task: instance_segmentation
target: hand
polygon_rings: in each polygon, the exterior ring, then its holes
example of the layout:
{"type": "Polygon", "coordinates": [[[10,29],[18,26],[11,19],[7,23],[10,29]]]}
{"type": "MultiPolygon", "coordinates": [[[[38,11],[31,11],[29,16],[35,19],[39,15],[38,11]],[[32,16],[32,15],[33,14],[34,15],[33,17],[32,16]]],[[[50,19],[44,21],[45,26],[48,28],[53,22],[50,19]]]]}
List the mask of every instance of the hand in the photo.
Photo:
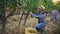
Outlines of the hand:
{"type": "Polygon", "coordinates": [[[32,12],[29,13],[32,14],[32,12]]]}

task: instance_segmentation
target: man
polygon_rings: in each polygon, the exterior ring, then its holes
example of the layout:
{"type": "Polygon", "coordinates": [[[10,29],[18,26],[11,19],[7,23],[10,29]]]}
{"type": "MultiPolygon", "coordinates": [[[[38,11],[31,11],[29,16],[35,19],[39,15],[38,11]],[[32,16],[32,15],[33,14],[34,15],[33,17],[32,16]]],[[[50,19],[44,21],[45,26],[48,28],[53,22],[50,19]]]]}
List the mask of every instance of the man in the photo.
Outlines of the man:
{"type": "Polygon", "coordinates": [[[52,21],[55,22],[58,20],[58,11],[56,10],[52,10],[52,21]]]}
{"type": "Polygon", "coordinates": [[[44,34],[44,29],[46,25],[46,14],[44,12],[43,8],[41,7],[40,6],[38,15],[36,15],[31,12],[30,13],[33,17],[38,18],[38,25],[35,27],[37,31],[40,30],[42,31],[42,34],[44,34]]]}

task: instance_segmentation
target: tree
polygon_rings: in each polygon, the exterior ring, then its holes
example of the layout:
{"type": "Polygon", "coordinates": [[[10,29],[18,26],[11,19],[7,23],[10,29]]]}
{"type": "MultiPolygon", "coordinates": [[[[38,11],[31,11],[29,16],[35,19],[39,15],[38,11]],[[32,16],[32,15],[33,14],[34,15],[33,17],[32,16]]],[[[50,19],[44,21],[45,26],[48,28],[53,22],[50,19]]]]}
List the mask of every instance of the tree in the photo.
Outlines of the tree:
{"type": "Polygon", "coordinates": [[[0,8],[1,6],[0,11],[2,12],[0,12],[2,19],[1,17],[2,23],[2,29],[1,34],[5,34],[5,29],[6,21],[9,15],[12,15],[10,14],[14,12],[12,11],[7,17],[5,14],[5,10],[8,6],[9,7],[10,4],[13,3],[11,4],[15,7],[13,7],[15,11],[16,1],[14,0],[10,0],[11,1],[15,1],[13,2],[9,2],[9,0],[4,0],[0,0],[0,8]],[[10,3],[9,5],[7,4],[10,3]]]}

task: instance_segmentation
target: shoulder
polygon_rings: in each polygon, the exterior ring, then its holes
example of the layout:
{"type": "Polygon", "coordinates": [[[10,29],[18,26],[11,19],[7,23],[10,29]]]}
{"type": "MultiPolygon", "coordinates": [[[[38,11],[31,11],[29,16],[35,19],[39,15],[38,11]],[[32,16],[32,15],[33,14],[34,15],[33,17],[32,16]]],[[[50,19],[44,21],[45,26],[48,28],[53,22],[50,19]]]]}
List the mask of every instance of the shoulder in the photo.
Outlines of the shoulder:
{"type": "Polygon", "coordinates": [[[42,14],[47,14],[44,12],[42,12],[42,14]]]}

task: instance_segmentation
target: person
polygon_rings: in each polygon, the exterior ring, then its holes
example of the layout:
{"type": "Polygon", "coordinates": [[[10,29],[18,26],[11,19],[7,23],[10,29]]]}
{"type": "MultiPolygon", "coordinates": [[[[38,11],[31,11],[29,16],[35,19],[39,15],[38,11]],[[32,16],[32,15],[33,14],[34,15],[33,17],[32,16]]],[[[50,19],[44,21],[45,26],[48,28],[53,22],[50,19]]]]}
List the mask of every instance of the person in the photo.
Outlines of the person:
{"type": "Polygon", "coordinates": [[[31,12],[30,13],[33,17],[38,19],[38,23],[36,27],[35,27],[37,31],[40,30],[42,31],[42,34],[46,33],[45,32],[44,30],[46,25],[46,13],[44,13],[44,9],[41,7],[39,7],[39,13],[36,15],[31,12]]]}
{"type": "Polygon", "coordinates": [[[57,22],[58,18],[58,11],[56,10],[52,10],[52,20],[54,23],[57,22]]]}

